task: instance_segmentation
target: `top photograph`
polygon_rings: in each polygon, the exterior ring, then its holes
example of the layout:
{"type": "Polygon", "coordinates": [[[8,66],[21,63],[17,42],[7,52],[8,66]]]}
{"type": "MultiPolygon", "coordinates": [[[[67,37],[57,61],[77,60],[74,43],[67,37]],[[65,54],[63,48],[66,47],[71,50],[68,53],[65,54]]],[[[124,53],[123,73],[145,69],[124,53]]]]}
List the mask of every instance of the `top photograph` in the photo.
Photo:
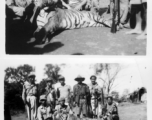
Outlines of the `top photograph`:
{"type": "Polygon", "coordinates": [[[108,55],[131,56],[146,56],[147,42],[147,0],[5,0],[5,4],[6,8],[5,12],[6,28],[5,51],[7,55],[68,55],[108,55]]]}

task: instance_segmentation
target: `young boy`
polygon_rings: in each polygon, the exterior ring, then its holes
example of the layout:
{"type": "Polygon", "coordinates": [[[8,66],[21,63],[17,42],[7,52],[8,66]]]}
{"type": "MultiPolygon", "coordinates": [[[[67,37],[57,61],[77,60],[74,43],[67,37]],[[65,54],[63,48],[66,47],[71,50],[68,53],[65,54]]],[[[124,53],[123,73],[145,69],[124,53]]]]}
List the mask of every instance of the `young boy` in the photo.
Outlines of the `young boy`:
{"type": "Polygon", "coordinates": [[[53,109],[49,106],[46,105],[46,96],[45,95],[41,95],[40,98],[40,104],[41,104],[38,108],[38,115],[37,116],[38,120],[53,120],[53,109]]]}
{"type": "Polygon", "coordinates": [[[55,109],[56,111],[54,114],[54,119],[57,120],[62,120],[60,119],[64,120],[67,120],[69,116],[69,114],[73,114],[73,112],[71,111],[69,106],[67,105],[65,105],[65,98],[59,98],[58,102],[59,100],[59,105],[57,105],[55,109]]]}

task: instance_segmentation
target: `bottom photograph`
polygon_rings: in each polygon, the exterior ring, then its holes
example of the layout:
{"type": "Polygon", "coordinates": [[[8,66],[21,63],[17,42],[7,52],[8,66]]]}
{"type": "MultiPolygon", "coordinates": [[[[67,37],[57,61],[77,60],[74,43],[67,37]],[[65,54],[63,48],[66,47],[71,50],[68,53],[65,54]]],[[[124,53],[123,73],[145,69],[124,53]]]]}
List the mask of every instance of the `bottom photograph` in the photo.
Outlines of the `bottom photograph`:
{"type": "Polygon", "coordinates": [[[144,62],[139,62],[134,60],[130,62],[110,63],[95,62],[97,63],[73,63],[69,62],[65,63],[54,63],[48,62],[30,63],[26,62],[22,63],[18,62],[11,62],[11,64],[6,64],[3,71],[4,77],[4,119],[7,120],[147,120],[147,87],[145,81],[149,76],[147,76],[148,70],[149,72],[148,64],[144,62]]]}

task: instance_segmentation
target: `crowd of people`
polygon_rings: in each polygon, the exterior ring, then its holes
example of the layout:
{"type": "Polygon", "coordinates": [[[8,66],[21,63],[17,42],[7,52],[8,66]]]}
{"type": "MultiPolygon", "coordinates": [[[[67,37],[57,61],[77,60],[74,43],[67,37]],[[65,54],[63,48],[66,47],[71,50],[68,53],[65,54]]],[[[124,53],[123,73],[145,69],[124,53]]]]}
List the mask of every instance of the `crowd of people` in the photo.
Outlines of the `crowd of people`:
{"type": "Polygon", "coordinates": [[[28,116],[28,120],[72,120],[71,116],[75,117],[75,119],[86,118],[99,118],[102,120],[119,120],[117,104],[113,101],[113,99],[112,95],[105,95],[103,91],[102,87],[100,87],[96,81],[96,76],[94,75],[91,76],[90,79],[91,82],[88,85],[82,82],[86,79],[85,78],[79,75],[78,75],[75,79],[75,81],[79,82],[71,88],[71,86],[66,84],[65,81],[65,77],[61,75],[60,75],[58,79],[60,83],[60,86],[56,88],[54,86],[53,80],[51,79],[47,79],[45,80],[46,84],[46,87],[42,90],[41,94],[38,95],[38,89],[34,82],[35,80],[35,76],[34,74],[30,74],[27,80],[23,86],[22,97],[23,100],[25,104],[28,116]]]}
{"type": "Polygon", "coordinates": [[[120,15],[117,17],[120,22],[118,26],[118,29],[126,27],[133,29],[125,34],[138,34],[137,39],[145,39],[147,34],[146,30],[147,30],[146,24],[147,18],[147,1],[145,0],[109,0],[109,5],[105,6],[102,6],[102,2],[100,2],[105,0],[56,0],[6,0],[6,17],[8,22],[16,21],[22,25],[24,24],[23,29],[24,27],[26,32],[30,32],[33,36],[38,26],[36,21],[37,17],[40,13],[41,10],[45,7],[47,7],[47,11],[55,11],[57,7],[58,8],[63,9],[72,9],[78,11],[90,11],[94,12],[98,14],[102,13],[106,6],[107,13],[106,11],[106,13],[110,15],[111,20],[114,16],[114,12],[119,10],[120,15]]]}

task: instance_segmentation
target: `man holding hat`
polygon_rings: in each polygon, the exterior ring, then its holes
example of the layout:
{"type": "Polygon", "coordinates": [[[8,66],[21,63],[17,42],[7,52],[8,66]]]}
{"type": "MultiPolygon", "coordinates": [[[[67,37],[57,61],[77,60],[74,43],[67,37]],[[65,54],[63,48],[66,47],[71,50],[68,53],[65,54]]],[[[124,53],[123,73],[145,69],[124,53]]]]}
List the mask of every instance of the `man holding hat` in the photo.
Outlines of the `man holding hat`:
{"type": "Polygon", "coordinates": [[[112,95],[108,95],[107,98],[107,104],[105,106],[105,108],[104,108],[106,112],[105,113],[105,114],[101,116],[103,119],[104,120],[119,120],[118,111],[118,110],[117,106],[115,102],[113,102],[113,98],[112,95]]]}
{"type": "Polygon", "coordinates": [[[71,87],[70,86],[65,84],[65,77],[63,76],[59,76],[59,78],[58,79],[61,85],[61,86],[57,88],[57,96],[58,100],[60,98],[65,98],[65,104],[68,105],[69,105],[70,98],[71,94],[71,87]]]}
{"type": "Polygon", "coordinates": [[[73,89],[74,103],[78,108],[78,112],[77,117],[80,117],[82,111],[83,117],[86,117],[87,115],[87,99],[90,93],[89,92],[89,87],[85,84],[82,82],[86,79],[85,78],[79,75],[80,76],[78,76],[74,79],[79,83],[75,85],[74,85],[73,89]]]}
{"type": "Polygon", "coordinates": [[[56,94],[55,88],[54,88],[53,84],[53,80],[51,78],[47,78],[46,81],[46,86],[44,91],[46,91],[44,93],[46,97],[47,105],[51,106],[51,107],[55,108],[56,94]]]}
{"type": "Polygon", "coordinates": [[[37,116],[38,120],[53,120],[53,109],[49,106],[47,106],[46,101],[46,96],[45,95],[41,95],[40,97],[40,101],[39,101],[41,105],[39,106],[38,111],[38,116],[37,114],[38,118],[37,116]]]}
{"type": "Polygon", "coordinates": [[[98,114],[102,113],[101,112],[101,109],[98,109],[102,107],[100,106],[103,106],[104,102],[104,97],[103,90],[98,84],[96,81],[97,77],[94,75],[93,75],[90,77],[91,83],[88,85],[89,87],[91,98],[91,106],[93,114],[93,118],[97,118],[98,114]]]}
{"type": "Polygon", "coordinates": [[[28,77],[28,79],[23,86],[22,97],[23,100],[25,104],[27,111],[28,116],[28,120],[35,120],[37,116],[37,86],[35,84],[35,75],[33,74],[29,74],[28,77]]]}

